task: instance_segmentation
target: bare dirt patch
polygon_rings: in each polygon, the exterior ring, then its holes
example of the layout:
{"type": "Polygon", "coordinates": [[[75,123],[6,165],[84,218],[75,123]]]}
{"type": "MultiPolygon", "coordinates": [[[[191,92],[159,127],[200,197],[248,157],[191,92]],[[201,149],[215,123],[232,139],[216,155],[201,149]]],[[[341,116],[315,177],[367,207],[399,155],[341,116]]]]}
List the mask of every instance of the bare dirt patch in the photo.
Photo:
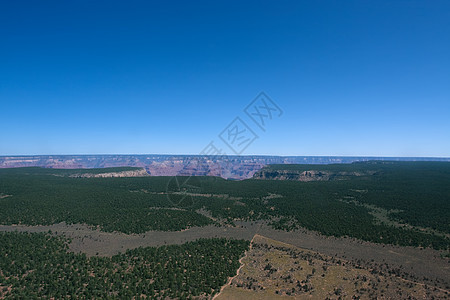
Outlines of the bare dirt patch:
{"type": "Polygon", "coordinates": [[[321,299],[339,299],[380,298],[397,299],[422,298],[447,299],[449,291],[403,278],[397,274],[398,270],[389,268],[384,265],[361,265],[361,261],[351,261],[325,255],[260,236],[255,235],[250,249],[242,260],[243,265],[238,273],[216,298],[221,299],[278,299],[289,298],[304,299],[308,298],[321,299]]]}
{"type": "Polygon", "coordinates": [[[325,255],[350,261],[359,260],[361,265],[380,264],[386,264],[390,268],[398,270],[406,278],[444,289],[450,289],[450,259],[442,256],[443,252],[430,249],[422,249],[410,247],[400,247],[371,243],[349,238],[340,238],[328,237],[306,230],[300,230],[289,232],[275,230],[261,222],[245,222],[235,221],[236,226],[215,226],[195,227],[182,231],[173,232],[151,231],[141,234],[130,234],[103,232],[97,229],[81,224],[68,225],[63,223],[46,226],[0,225],[0,231],[11,231],[46,232],[50,230],[54,234],[66,236],[71,239],[69,250],[76,252],[83,252],[90,256],[96,255],[109,256],[131,249],[139,247],[168,245],[169,244],[180,244],[202,238],[226,237],[230,238],[250,240],[257,234],[307,250],[315,251],[325,255]]]}

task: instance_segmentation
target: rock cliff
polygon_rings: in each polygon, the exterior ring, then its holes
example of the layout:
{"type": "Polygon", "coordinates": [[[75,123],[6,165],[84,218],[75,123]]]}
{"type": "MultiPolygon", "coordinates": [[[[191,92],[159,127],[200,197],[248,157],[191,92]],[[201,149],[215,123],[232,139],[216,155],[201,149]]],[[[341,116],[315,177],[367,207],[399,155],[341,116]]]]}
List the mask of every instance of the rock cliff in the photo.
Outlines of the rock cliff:
{"type": "Polygon", "coordinates": [[[73,174],[68,177],[83,178],[101,178],[122,177],[138,177],[149,176],[149,174],[143,168],[139,170],[129,171],[112,172],[102,173],[87,173],[73,174]]]}
{"type": "MultiPolygon", "coordinates": [[[[266,165],[279,164],[325,164],[348,163],[357,161],[380,160],[407,160],[411,161],[420,160],[427,160],[450,161],[450,158],[392,158],[372,157],[300,156],[260,156],[256,155],[238,156],[226,156],[219,158],[209,156],[189,155],[160,155],[150,154],[148,155],[64,155],[8,156],[0,156],[0,168],[25,167],[35,166],[39,167],[65,169],[75,169],[121,167],[126,166],[144,168],[152,176],[199,175],[218,176],[229,179],[244,179],[251,178],[258,171],[266,165]]],[[[326,172],[317,173],[312,170],[304,174],[282,173],[271,177],[297,180],[331,180],[336,176],[326,172]]],[[[259,174],[260,180],[269,175],[259,174]]],[[[340,174],[341,178],[346,174],[340,174]]]]}

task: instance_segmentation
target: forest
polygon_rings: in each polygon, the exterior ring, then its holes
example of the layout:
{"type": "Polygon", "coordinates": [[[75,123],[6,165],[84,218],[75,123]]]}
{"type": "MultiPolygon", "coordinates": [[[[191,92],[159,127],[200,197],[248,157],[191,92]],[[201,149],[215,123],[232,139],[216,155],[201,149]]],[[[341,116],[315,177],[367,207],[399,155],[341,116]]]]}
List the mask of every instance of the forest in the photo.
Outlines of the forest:
{"type": "Polygon", "coordinates": [[[448,249],[450,230],[450,162],[382,162],[372,161],[362,163],[327,165],[274,165],[266,167],[269,172],[284,170],[299,171],[318,170],[334,172],[358,172],[364,176],[347,176],[342,180],[318,181],[305,182],[288,180],[265,180],[253,179],[233,181],[215,177],[179,177],[178,182],[187,182],[180,190],[171,177],[93,178],[72,178],[60,175],[78,171],[32,168],[0,169],[0,224],[48,225],[61,222],[87,224],[105,231],[117,231],[127,233],[142,233],[149,230],[175,231],[197,226],[214,225],[232,224],[237,220],[264,221],[274,228],[285,230],[295,230],[303,227],[326,235],[339,237],[348,236],[371,242],[409,246],[431,247],[437,249],[448,249]],[[378,220],[369,206],[386,211],[386,220],[378,220]],[[211,218],[200,211],[207,211],[211,218]]]}
{"type": "Polygon", "coordinates": [[[68,252],[66,239],[42,233],[20,233],[16,232],[0,233],[0,298],[11,299],[65,298],[130,299],[134,297],[155,298],[163,299],[167,298],[190,299],[197,296],[206,296],[215,294],[226,281],[228,277],[234,276],[240,264],[238,260],[248,248],[249,241],[225,239],[202,239],[180,245],[138,248],[110,257],[86,257],[86,255],[68,252]]]}

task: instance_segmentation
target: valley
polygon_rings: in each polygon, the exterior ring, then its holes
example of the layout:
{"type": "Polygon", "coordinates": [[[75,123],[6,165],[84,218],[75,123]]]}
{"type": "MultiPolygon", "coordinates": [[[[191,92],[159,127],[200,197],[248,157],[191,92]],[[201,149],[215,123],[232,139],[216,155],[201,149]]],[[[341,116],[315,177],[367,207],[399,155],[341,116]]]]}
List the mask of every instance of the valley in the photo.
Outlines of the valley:
{"type": "MultiPolygon", "coordinates": [[[[44,243],[53,239],[62,240],[61,259],[73,255],[88,269],[99,259],[108,266],[108,259],[119,260],[134,252],[138,261],[144,261],[144,253],[165,247],[184,247],[204,240],[219,244],[226,240],[238,242],[240,254],[234,257],[228,275],[216,280],[204,278],[210,284],[207,289],[184,290],[182,294],[173,293],[175,285],[192,280],[191,275],[176,280],[179,270],[174,266],[173,281],[159,282],[151,297],[157,298],[163,295],[178,298],[193,296],[197,299],[221,298],[320,297],[382,297],[419,298],[424,297],[447,298],[450,289],[449,246],[448,200],[450,196],[450,165],[445,162],[395,162],[372,161],[347,164],[313,165],[270,165],[257,172],[252,179],[239,181],[207,176],[150,176],[140,167],[117,167],[102,169],[57,169],[36,167],[0,169],[0,229],[6,240],[22,239],[44,243]],[[295,257],[303,257],[316,270],[317,274],[300,261],[294,262],[295,257]],[[363,277],[367,280],[365,284],[357,285],[363,277]],[[250,242],[251,248],[240,247],[250,242]],[[294,265],[303,267],[294,272],[294,265]]],[[[11,269],[0,262],[0,269],[8,269],[11,275],[0,274],[0,290],[6,298],[16,293],[20,269],[11,269]]],[[[114,276],[128,276],[125,270],[123,275],[108,275],[114,288],[106,294],[127,293],[122,285],[115,286],[114,276]]],[[[148,283],[137,282],[130,295],[148,294],[148,283]]],[[[42,266],[28,266],[23,272],[43,272],[42,266]]],[[[78,292],[93,295],[94,291],[84,289],[80,286],[78,292]]],[[[25,290],[32,287],[19,280],[25,290]]],[[[211,263],[221,263],[218,256],[211,263]]],[[[85,281],[81,272],[77,280],[85,281]]],[[[141,268],[133,262],[133,268],[141,268]]]]}

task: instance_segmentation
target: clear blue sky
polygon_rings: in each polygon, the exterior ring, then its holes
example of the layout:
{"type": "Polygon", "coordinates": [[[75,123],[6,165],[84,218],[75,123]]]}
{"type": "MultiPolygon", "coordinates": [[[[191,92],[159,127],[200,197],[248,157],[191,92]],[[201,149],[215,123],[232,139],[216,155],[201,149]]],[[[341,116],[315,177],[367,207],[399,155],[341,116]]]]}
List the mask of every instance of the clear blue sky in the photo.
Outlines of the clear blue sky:
{"type": "Polygon", "coordinates": [[[260,137],[242,154],[312,155],[450,156],[450,1],[117,1],[20,1],[1,1],[0,10],[0,155],[45,154],[117,154],[136,153],[197,154],[212,140],[227,152],[231,153],[217,136],[235,117],[240,116],[260,137]],[[242,110],[261,91],[265,91],[284,111],[283,115],[270,121],[265,132],[254,125],[242,110]]]}

